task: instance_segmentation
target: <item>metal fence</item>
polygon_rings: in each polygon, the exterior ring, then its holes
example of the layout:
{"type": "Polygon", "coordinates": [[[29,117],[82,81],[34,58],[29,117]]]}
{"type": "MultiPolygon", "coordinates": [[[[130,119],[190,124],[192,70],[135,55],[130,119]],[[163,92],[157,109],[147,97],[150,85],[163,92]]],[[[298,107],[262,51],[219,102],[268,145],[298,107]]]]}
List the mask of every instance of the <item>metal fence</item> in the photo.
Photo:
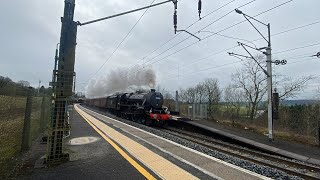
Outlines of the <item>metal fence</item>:
{"type": "Polygon", "coordinates": [[[199,104],[199,103],[195,104],[184,104],[180,105],[180,114],[186,116],[191,119],[208,119],[208,113],[207,108],[208,110],[208,105],[204,103],[199,104]]]}
{"type": "Polygon", "coordinates": [[[25,89],[26,92],[22,93],[18,95],[13,92],[8,93],[8,91],[2,91],[0,90],[0,179],[5,179],[10,173],[13,169],[17,162],[19,161],[17,157],[24,151],[29,149],[31,142],[37,138],[42,133],[43,133],[50,119],[50,98],[47,96],[41,96],[37,95],[30,89],[25,89]]]}

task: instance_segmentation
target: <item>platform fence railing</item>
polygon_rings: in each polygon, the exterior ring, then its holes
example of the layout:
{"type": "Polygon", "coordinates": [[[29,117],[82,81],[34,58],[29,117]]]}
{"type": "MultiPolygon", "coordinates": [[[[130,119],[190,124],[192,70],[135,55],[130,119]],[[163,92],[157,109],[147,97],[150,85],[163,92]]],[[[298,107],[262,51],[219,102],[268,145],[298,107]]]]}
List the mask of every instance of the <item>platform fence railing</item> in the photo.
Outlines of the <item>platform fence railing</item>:
{"type": "Polygon", "coordinates": [[[33,142],[34,143],[39,143],[41,135],[43,134],[50,119],[50,105],[51,101],[49,96],[40,93],[36,90],[25,87],[16,87],[8,89],[2,87],[0,90],[0,157],[0,179],[6,179],[15,168],[15,167],[20,161],[21,154],[29,150],[33,142]]]}

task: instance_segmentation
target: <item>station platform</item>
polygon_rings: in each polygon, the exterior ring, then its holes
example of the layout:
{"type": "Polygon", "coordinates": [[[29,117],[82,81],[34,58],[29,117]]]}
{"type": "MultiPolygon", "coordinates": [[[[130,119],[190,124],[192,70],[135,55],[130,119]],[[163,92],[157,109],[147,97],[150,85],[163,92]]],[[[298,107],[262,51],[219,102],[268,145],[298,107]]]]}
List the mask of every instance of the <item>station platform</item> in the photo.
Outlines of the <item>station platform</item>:
{"type": "MultiPolygon", "coordinates": [[[[227,138],[232,139],[251,146],[264,150],[295,159],[305,162],[311,163],[316,165],[320,165],[320,147],[304,145],[302,144],[291,142],[279,139],[275,136],[274,141],[269,141],[267,135],[259,134],[249,129],[242,129],[219,123],[214,121],[202,120],[192,120],[181,120],[181,122],[194,126],[201,128],[220,135],[227,138]]],[[[179,120],[179,117],[175,118],[179,120]]]]}
{"type": "MultiPolygon", "coordinates": [[[[158,136],[106,116],[95,112],[80,106],[76,105],[75,109],[92,128],[99,133],[102,138],[109,143],[117,145],[117,147],[113,147],[120,153],[121,149],[125,154],[121,154],[125,159],[129,161],[132,166],[147,179],[269,179],[266,177],[225,162],[207,155],[181,145],[158,136]],[[131,160],[126,159],[129,157],[131,160]]],[[[122,174],[126,174],[125,169],[122,174]]]]}
{"type": "MultiPolygon", "coordinates": [[[[71,128],[70,137],[65,139],[65,151],[70,154],[70,161],[55,167],[45,168],[35,168],[30,166],[29,169],[19,175],[16,179],[115,179],[241,179],[245,180],[256,179],[270,179],[266,177],[220,160],[163,138],[114,119],[95,112],[76,104],[70,118],[71,128]]],[[[38,153],[43,155],[45,151],[43,146],[38,153]]]]}
{"type": "Polygon", "coordinates": [[[45,168],[42,163],[44,163],[39,158],[45,154],[46,146],[45,144],[41,145],[34,145],[31,150],[32,154],[28,160],[26,165],[19,171],[18,177],[14,177],[13,179],[48,179],[53,180],[70,179],[74,179],[78,180],[83,179],[143,179],[146,177],[142,174],[133,166],[109,143],[96,131],[92,127],[89,123],[82,118],[74,109],[70,114],[71,116],[70,121],[72,129],[69,137],[64,140],[64,149],[70,156],[70,161],[55,167],[45,168]]]}

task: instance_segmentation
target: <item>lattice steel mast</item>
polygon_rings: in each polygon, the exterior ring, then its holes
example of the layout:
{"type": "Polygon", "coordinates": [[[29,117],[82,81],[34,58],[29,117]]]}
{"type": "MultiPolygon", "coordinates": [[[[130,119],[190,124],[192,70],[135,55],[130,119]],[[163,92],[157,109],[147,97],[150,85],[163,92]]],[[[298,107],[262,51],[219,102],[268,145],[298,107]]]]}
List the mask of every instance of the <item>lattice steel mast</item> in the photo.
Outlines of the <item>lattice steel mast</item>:
{"type": "Polygon", "coordinates": [[[69,130],[69,126],[67,124],[67,110],[70,99],[73,93],[74,68],[75,60],[75,51],[76,45],[77,27],[77,23],[73,21],[74,16],[75,4],[75,0],[65,0],[64,15],[61,19],[62,24],[61,31],[59,54],[55,61],[56,61],[55,67],[58,66],[53,71],[53,79],[51,84],[53,89],[53,101],[51,119],[51,124],[50,124],[48,141],[46,159],[48,163],[67,160],[69,159],[69,155],[64,153],[62,148],[63,138],[64,132],[69,130]]]}

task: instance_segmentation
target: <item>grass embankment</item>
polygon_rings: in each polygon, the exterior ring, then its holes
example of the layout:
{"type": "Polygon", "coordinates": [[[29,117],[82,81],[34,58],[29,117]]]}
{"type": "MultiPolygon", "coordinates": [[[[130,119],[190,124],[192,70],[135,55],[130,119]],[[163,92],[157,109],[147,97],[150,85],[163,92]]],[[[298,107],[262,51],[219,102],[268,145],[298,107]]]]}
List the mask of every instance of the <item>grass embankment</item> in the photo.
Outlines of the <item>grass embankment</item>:
{"type": "MultiPolygon", "coordinates": [[[[320,115],[319,112],[319,105],[296,105],[292,106],[279,106],[279,118],[274,120],[274,132],[275,138],[299,143],[314,146],[319,145],[318,134],[317,134],[320,115]]],[[[268,134],[267,124],[268,120],[267,111],[258,111],[256,117],[251,121],[248,113],[249,109],[245,106],[241,106],[237,116],[236,110],[230,106],[220,104],[212,107],[212,111],[211,117],[208,111],[208,119],[211,120],[217,121],[228,126],[234,126],[234,128],[243,129],[249,129],[254,132],[260,134],[268,134]]],[[[180,104],[180,114],[183,116],[188,116],[189,111],[191,117],[193,117],[192,113],[195,112],[191,109],[189,109],[190,104],[180,104]]],[[[204,118],[199,116],[200,112],[198,104],[195,109],[196,118],[204,118]]],[[[204,112],[205,108],[201,111],[204,112]]],[[[203,109],[207,106],[203,106],[203,109]]]]}
{"type": "MultiPolygon", "coordinates": [[[[21,151],[21,147],[23,130],[26,101],[26,97],[18,97],[0,96],[0,148],[0,179],[5,179],[12,171],[14,167],[18,161],[18,157],[21,151]]],[[[40,110],[41,98],[33,98],[33,105],[31,117],[30,141],[36,138],[39,132],[40,124],[40,110]]]]}
{"type": "MultiPolygon", "coordinates": [[[[282,129],[278,129],[280,130],[275,129],[274,134],[275,138],[298,143],[303,144],[315,146],[318,145],[317,138],[315,137],[298,134],[289,130],[282,129]]],[[[249,123],[245,121],[237,121],[233,123],[231,120],[220,120],[216,123],[220,123],[223,124],[227,126],[241,129],[245,129],[249,130],[258,134],[262,134],[266,135],[268,132],[267,126],[264,127],[260,125],[252,124],[254,123],[249,123]]]]}

